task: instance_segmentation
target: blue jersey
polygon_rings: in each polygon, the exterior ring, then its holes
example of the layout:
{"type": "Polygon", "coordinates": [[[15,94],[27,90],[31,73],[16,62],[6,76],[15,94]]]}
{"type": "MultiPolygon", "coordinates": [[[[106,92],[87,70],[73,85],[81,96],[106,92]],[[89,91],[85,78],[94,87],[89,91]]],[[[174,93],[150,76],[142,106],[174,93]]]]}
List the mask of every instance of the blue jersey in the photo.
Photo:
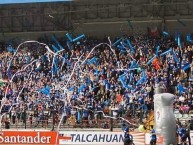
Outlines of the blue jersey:
{"type": "Polygon", "coordinates": [[[133,140],[133,136],[131,135],[127,132],[125,132],[124,137],[126,139],[128,139],[133,140]]]}
{"type": "Polygon", "coordinates": [[[184,128],[179,128],[178,131],[179,136],[182,138],[185,136],[186,132],[184,128]]]}
{"type": "Polygon", "coordinates": [[[152,136],[151,134],[151,139],[154,140],[156,140],[156,136],[155,131],[153,128],[151,131],[152,136]]]}

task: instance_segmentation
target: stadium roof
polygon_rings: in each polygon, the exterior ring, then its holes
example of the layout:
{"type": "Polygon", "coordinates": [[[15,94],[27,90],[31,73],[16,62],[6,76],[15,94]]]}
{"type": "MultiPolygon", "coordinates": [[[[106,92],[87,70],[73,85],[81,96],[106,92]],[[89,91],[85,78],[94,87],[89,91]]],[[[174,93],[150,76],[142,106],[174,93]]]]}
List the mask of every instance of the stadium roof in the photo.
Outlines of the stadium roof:
{"type": "Polygon", "coordinates": [[[0,0],[0,5],[5,4],[14,4],[29,3],[35,3],[50,2],[69,2],[74,0],[0,0]]]}

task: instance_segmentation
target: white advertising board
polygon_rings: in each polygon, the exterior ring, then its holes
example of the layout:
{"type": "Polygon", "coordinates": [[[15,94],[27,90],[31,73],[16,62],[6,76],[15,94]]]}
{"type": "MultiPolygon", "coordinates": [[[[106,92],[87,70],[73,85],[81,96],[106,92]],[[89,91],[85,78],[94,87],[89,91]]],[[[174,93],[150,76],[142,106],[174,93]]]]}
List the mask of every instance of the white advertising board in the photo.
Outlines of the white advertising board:
{"type": "MultiPolygon", "coordinates": [[[[73,132],[67,131],[61,131],[59,132],[60,136],[70,137],[69,138],[71,139],[60,139],[59,142],[60,145],[89,145],[123,145],[123,142],[124,136],[123,132],[86,132],[76,131],[78,132],[72,131],[73,132]]],[[[135,144],[140,145],[144,145],[145,143],[145,137],[144,133],[132,133],[135,144]]]]}

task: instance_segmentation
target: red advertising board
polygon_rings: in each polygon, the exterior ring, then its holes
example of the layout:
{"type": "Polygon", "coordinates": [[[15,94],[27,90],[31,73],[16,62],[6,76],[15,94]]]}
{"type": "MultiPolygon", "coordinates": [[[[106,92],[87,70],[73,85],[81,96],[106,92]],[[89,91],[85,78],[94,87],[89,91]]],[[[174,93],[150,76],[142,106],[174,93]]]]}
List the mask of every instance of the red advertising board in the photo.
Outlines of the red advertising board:
{"type": "Polygon", "coordinates": [[[7,145],[14,145],[18,144],[23,145],[41,145],[39,144],[48,145],[58,145],[58,140],[61,139],[66,139],[66,137],[57,136],[57,132],[47,131],[0,131],[0,144],[7,145]]]}

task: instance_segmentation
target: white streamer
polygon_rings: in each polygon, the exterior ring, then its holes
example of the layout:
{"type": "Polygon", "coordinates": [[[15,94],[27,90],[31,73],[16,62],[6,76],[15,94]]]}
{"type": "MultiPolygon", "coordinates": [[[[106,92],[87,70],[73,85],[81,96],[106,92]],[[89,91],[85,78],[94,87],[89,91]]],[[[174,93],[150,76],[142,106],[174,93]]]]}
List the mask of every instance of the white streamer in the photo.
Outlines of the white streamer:
{"type": "MultiPolygon", "coordinates": [[[[112,44],[109,36],[108,38],[109,44],[105,43],[101,43],[92,48],[92,49],[83,61],[81,62],[81,60],[82,59],[84,54],[82,54],[74,64],[74,65],[69,77],[66,82],[64,86],[65,87],[59,87],[63,85],[61,85],[58,87],[62,90],[63,90],[65,94],[68,90],[67,91],[67,87],[72,79],[72,77],[78,65],[78,69],[79,68],[81,73],[85,74],[81,68],[82,64],[83,66],[84,64],[91,54],[95,49],[96,48],[102,45],[107,45],[113,53],[115,56],[117,61],[117,58],[115,52],[112,48],[112,44]],[[81,63],[81,66],[79,63],[80,61],[81,63]]],[[[11,60],[8,67],[7,72],[11,65],[11,64],[19,49],[23,44],[32,43],[37,43],[41,45],[44,45],[47,50],[47,52],[46,52],[48,55],[51,54],[53,55],[52,67],[53,69],[54,62],[54,58],[57,56],[61,57],[63,59],[64,57],[59,54],[61,52],[65,50],[61,50],[57,52],[56,53],[52,51],[49,47],[49,46],[44,43],[41,43],[37,41],[26,41],[22,43],[17,47],[16,51],[11,59],[11,60]]],[[[17,73],[27,70],[25,69],[27,68],[33,64],[33,62],[38,61],[36,60],[35,60],[29,64],[22,69],[23,70],[18,70],[12,77],[10,80],[9,84],[7,85],[5,94],[4,98],[6,98],[8,89],[17,73]]],[[[62,116],[59,123],[57,127],[57,133],[55,145],[57,144],[59,132],[59,128],[63,119],[63,114],[62,116]]],[[[123,118],[118,117],[118,118],[113,117],[109,116],[107,116],[101,111],[102,112],[104,117],[108,118],[117,119],[121,119],[131,124],[129,121],[123,118]]],[[[18,103],[18,99],[21,93],[24,88],[24,85],[23,87],[20,91],[17,97],[17,101],[18,103]]],[[[73,107],[77,109],[81,109],[90,110],[84,107],[81,108],[77,107],[73,107]]],[[[67,100],[70,104],[70,98],[71,97],[67,96],[67,100]]],[[[61,71],[63,67],[64,63],[63,61],[61,68],[60,67],[60,71],[61,71]]],[[[1,105],[0,111],[1,113],[2,107],[3,107],[5,103],[1,105]]],[[[0,123],[3,116],[3,115],[0,114],[0,123]]],[[[33,71],[32,69],[29,75],[28,76],[28,80],[30,77],[32,71],[33,71]]],[[[83,101],[79,99],[80,102],[83,103],[83,101]]],[[[133,59],[134,59],[131,55],[129,56],[133,59]]],[[[52,78],[53,76],[53,71],[52,73],[52,78]]],[[[99,112],[100,111],[96,112],[99,113],[99,112]]],[[[91,111],[93,112],[92,109],[91,111]]],[[[12,106],[11,107],[12,109],[12,106]]]]}
{"type": "Polygon", "coordinates": [[[128,123],[129,124],[134,125],[132,126],[136,126],[138,125],[134,124],[127,120],[122,117],[115,117],[104,115],[106,114],[102,111],[96,111],[96,113],[102,113],[103,117],[108,118],[115,119],[117,119],[115,120],[120,119],[128,123]]]}

